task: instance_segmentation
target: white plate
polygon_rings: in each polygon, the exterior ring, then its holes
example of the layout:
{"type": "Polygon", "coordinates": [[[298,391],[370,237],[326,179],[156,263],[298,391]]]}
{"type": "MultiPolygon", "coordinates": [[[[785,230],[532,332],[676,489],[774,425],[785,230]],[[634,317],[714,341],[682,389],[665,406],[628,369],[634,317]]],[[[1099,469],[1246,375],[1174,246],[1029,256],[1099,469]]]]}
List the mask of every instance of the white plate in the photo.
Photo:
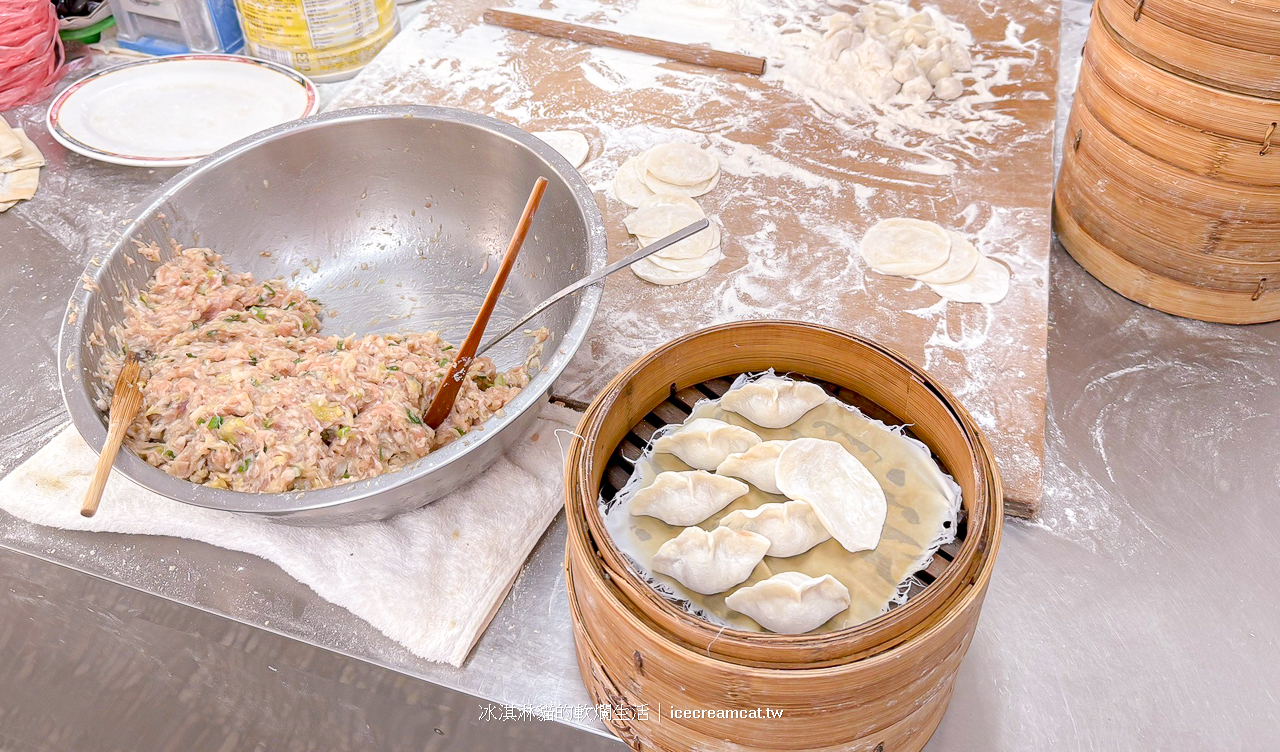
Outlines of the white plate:
{"type": "Polygon", "coordinates": [[[309,116],[319,108],[315,85],[297,71],[272,63],[238,56],[194,54],[135,61],[87,76],[63,91],[51,104],[46,121],[52,136],[69,150],[106,162],[134,166],[185,166],[247,136],[285,122],[309,116]]]}

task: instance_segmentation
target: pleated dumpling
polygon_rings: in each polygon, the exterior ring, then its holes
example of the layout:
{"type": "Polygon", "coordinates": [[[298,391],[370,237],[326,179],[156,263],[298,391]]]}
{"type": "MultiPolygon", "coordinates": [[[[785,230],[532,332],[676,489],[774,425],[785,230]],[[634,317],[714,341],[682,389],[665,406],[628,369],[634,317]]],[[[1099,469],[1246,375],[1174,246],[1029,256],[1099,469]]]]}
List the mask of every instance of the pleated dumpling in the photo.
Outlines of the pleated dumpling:
{"type": "Polygon", "coordinates": [[[802,634],[815,629],[849,607],[851,600],[848,588],[829,574],[815,578],[800,572],[783,572],[751,586],[739,589],[724,599],[727,606],[750,617],[766,629],[779,634],[802,634]]]}
{"type": "Polygon", "coordinates": [[[770,545],[769,540],[758,534],[718,527],[709,532],[697,527],[688,527],[674,538],[664,543],[653,556],[652,567],[654,571],[670,576],[691,590],[706,595],[723,592],[749,578],[753,570],[762,560],[770,545]]]}
{"type": "Polygon", "coordinates": [[[783,428],[793,424],[809,411],[827,401],[828,395],[821,387],[810,382],[799,381],[766,374],[757,379],[725,393],[720,404],[726,410],[739,414],[759,426],[772,429],[783,428]]]}
{"type": "Polygon", "coordinates": [[[653,451],[671,453],[695,469],[714,471],[730,454],[742,452],[762,441],[759,436],[747,429],[711,418],[697,418],[656,440],[653,445],[653,451]]]}
{"type": "Polygon", "coordinates": [[[766,555],[783,558],[799,555],[832,537],[808,503],[804,501],[794,500],[783,503],[767,503],[755,509],[740,509],[732,512],[720,520],[720,525],[732,529],[753,532],[764,536],[770,540],[771,545],[766,555]]]}
{"type": "Polygon", "coordinates": [[[788,442],[784,440],[771,440],[755,445],[745,451],[729,455],[715,470],[718,475],[735,477],[746,481],[766,493],[781,494],[776,481],[776,467],[777,459],[788,442]]]}
{"type": "Polygon", "coordinates": [[[630,514],[655,517],[670,525],[683,526],[697,525],[735,500],[749,492],[747,484],[735,479],[713,474],[701,470],[676,472],[660,472],[652,484],[635,493],[630,503],[630,514]]]}

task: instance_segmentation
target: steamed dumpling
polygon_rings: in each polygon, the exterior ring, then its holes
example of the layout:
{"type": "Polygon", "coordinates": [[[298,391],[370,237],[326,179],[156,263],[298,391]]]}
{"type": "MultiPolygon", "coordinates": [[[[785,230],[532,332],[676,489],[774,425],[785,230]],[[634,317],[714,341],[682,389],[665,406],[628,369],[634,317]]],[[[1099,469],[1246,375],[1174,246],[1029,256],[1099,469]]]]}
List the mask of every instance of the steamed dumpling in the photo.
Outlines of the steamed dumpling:
{"type": "Polygon", "coordinates": [[[694,468],[713,472],[730,454],[742,452],[762,441],[759,436],[747,429],[711,418],[698,418],[659,438],[653,445],[653,451],[671,453],[694,468]]]}
{"type": "Polygon", "coordinates": [[[802,634],[815,629],[849,607],[851,600],[848,588],[829,574],[816,578],[800,572],[784,572],[750,586],[737,590],[725,599],[725,603],[731,608],[750,617],[766,629],[779,634],[802,634]]]}
{"type": "Polygon", "coordinates": [[[720,520],[720,525],[735,530],[744,530],[762,535],[769,539],[771,544],[766,555],[783,558],[799,555],[832,537],[808,503],[804,501],[794,500],[783,503],[767,503],[755,509],[741,509],[730,513],[720,520]]]}
{"type": "Polygon", "coordinates": [[[661,546],[653,556],[652,567],[654,571],[670,576],[691,590],[706,595],[723,592],[749,578],[753,570],[762,560],[770,546],[769,539],[755,533],[718,527],[709,532],[697,527],[689,527],[661,546]]]}
{"type": "Polygon", "coordinates": [[[742,452],[729,455],[715,470],[718,475],[739,478],[769,494],[781,494],[776,482],[776,461],[782,450],[788,442],[781,440],[773,440],[760,443],[742,452]]]}
{"type": "Polygon", "coordinates": [[[725,393],[720,404],[726,410],[739,414],[759,426],[774,429],[790,426],[815,407],[826,402],[829,397],[821,387],[813,383],[793,380],[768,374],[725,393]]]}
{"type": "Polygon", "coordinates": [[[776,476],[779,488],[789,498],[808,502],[826,529],[847,551],[854,552],[873,549],[878,545],[887,514],[887,501],[883,489],[863,464],[842,445],[833,441],[810,438],[801,438],[789,442],[780,455],[777,463],[776,476]]]}
{"type": "Polygon", "coordinates": [[[651,485],[637,492],[631,500],[630,507],[631,514],[655,517],[670,525],[683,526],[696,525],[722,509],[733,501],[749,492],[747,484],[734,479],[698,470],[679,472],[660,472],[651,485]]]}

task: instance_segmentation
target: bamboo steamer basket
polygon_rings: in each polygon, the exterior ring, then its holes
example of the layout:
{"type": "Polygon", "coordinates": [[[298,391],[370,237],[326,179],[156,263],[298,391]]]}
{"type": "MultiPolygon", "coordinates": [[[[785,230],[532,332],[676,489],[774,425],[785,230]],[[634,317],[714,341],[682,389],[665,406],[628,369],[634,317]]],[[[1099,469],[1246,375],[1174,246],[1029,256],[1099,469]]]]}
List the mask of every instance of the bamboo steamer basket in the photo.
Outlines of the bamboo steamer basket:
{"type": "Polygon", "coordinates": [[[1280,99],[1280,0],[1194,4],[1180,0],[1097,0],[1098,20],[1107,25],[1126,49],[1137,58],[1185,78],[1230,91],[1280,99]]]}
{"type": "Polygon", "coordinates": [[[1149,157],[1098,124],[1085,106],[1073,107],[1067,131],[1083,135],[1064,152],[1058,199],[1088,233],[1133,262],[1193,284],[1253,291],[1262,278],[1280,273],[1280,206],[1275,221],[1270,221],[1267,212],[1259,210],[1260,198],[1280,199],[1280,188],[1262,189],[1200,177],[1149,157]]]}
{"type": "Polygon", "coordinates": [[[566,511],[569,523],[566,574],[580,670],[596,702],[628,707],[746,710],[765,707],[783,710],[781,718],[608,719],[610,727],[634,749],[843,750],[917,750],[924,745],[946,709],[960,662],[973,635],[999,543],[1002,497],[995,461],[982,432],[949,392],[900,355],[866,340],[829,328],[796,322],[758,321],[720,325],[677,339],[637,361],[611,381],[587,410],[567,454],[566,511]],[[675,394],[708,381],[771,367],[824,381],[855,392],[878,409],[908,424],[963,489],[964,540],[932,582],[899,607],[856,628],[818,635],[776,635],[717,628],[676,608],[650,588],[624,559],[605,531],[597,502],[611,457],[637,424],[684,419],[661,412],[675,394]]]}
{"type": "MultiPolygon", "coordinates": [[[[1095,19],[1086,46],[1078,92],[1068,123],[1061,170],[1055,193],[1055,228],[1068,251],[1097,278],[1136,301],[1171,313],[1227,323],[1255,323],[1280,318],[1280,172],[1280,134],[1275,133],[1280,116],[1280,101],[1215,87],[1188,79],[1136,56],[1104,16],[1125,1],[1109,0],[1095,7],[1095,19]]],[[[1147,0],[1143,11],[1165,6],[1170,0],[1147,0]]]]}
{"type": "Polygon", "coordinates": [[[1076,261],[1098,280],[1123,296],[1154,309],[1181,316],[1212,322],[1230,324],[1251,324],[1280,320],[1280,294],[1271,293],[1264,283],[1252,293],[1223,291],[1182,283],[1132,263],[1117,255],[1083,231],[1065,211],[1060,201],[1054,205],[1054,226],[1062,243],[1076,261]]]}
{"type": "MultiPolygon", "coordinates": [[[[1127,140],[1149,155],[1195,174],[1258,186],[1280,187],[1280,160],[1267,158],[1270,154],[1261,154],[1270,128],[1263,102],[1257,106],[1261,116],[1241,130],[1254,134],[1250,141],[1203,127],[1194,127],[1173,119],[1178,113],[1159,114],[1157,103],[1140,101],[1141,90],[1135,91],[1131,84],[1121,95],[1115,67],[1101,71],[1094,66],[1093,54],[1083,60],[1075,98],[1098,123],[1113,133],[1124,133],[1127,140]]],[[[1273,135],[1274,149],[1280,150],[1280,136],[1273,135]]],[[[1280,106],[1276,106],[1271,116],[1280,117],[1280,106]]],[[[1169,91],[1170,86],[1159,86],[1160,93],[1169,91]]],[[[1069,128],[1072,140],[1079,130],[1069,128]]]]}

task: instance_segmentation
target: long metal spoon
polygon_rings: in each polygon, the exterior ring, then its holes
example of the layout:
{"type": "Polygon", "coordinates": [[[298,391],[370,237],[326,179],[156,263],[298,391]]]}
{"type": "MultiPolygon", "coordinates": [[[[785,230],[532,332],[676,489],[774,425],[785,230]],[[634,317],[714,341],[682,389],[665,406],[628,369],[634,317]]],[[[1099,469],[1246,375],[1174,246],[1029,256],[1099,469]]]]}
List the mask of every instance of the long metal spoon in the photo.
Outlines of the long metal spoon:
{"type": "Polygon", "coordinates": [[[560,300],[581,289],[599,282],[606,277],[678,242],[708,228],[709,220],[703,218],[627,256],[622,259],[567,286],[537,305],[526,315],[508,329],[490,340],[477,351],[474,357],[478,357],[498,342],[518,331],[533,318],[560,300]]]}

